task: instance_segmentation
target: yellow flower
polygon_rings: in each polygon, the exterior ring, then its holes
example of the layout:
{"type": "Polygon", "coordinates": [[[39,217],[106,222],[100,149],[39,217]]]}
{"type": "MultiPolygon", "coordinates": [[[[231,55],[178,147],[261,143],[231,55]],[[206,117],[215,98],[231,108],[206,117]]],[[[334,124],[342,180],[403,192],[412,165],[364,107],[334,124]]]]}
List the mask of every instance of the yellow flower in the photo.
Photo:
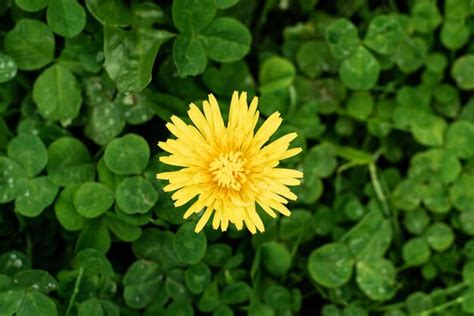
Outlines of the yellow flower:
{"type": "Polygon", "coordinates": [[[195,104],[191,103],[188,114],[194,125],[189,125],[175,115],[171,117],[171,123],[167,123],[167,128],[177,137],[157,145],[172,155],[160,157],[160,162],[183,168],[177,171],[158,173],[157,179],[168,180],[169,184],[164,187],[164,191],[176,191],[172,196],[177,208],[195,199],[185,214],[184,219],[205,209],[195,228],[196,232],[200,232],[213,213],[212,225],[214,229],[221,228],[224,232],[231,222],[240,231],[244,224],[253,233],[264,231],[264,225],[256,210],[256,203],[272,217],[276,217],[276,211],[289,217],[290,211],[285,205],[290,200],[296,200],[297,196],[286,186],[299,185],[302,172],[292,169],[278,168],[279,161],[296,155],[301,152],[301,148],[288,149],[290,142],[297,137],[297,133],[290,133],[269,144],[265,145],[281,124],[282,120],[278,112],[273,113],[261,126],[255,134],[254,132],[259,116],[257,109],[258,98],[256,96],[248,106],[246,91],[240,94],[234,92],[231,102],[227,127],[223,121],[217,101],[213,95],[209,94],[209,100],[203,102],[204,115],[195,104]]]}

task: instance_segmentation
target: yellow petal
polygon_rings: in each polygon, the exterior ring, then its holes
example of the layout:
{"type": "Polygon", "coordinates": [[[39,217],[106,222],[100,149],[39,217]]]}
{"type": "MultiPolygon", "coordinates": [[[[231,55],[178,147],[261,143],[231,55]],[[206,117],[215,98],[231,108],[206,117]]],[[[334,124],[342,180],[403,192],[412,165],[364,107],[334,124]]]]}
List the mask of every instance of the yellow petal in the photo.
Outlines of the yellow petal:
{"type": "Polygon", "coordinates": [[[213,209],[212,207],[208,207],[205,211],[202,216],[199,220],[195,228],[195,232],[198,233],[200,232],[208,221],[211,215],[212,215],[213,209]]]}

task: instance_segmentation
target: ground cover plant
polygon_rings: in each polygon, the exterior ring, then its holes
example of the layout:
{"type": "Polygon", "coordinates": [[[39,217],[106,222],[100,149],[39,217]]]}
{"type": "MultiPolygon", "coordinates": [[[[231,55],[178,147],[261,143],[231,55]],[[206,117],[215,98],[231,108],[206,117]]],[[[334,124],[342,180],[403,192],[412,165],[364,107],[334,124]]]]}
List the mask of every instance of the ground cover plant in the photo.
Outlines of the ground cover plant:
{"type": "MultiPolygon", "coordinates": [[[[474,0],[407,1],[227,0],[2,0],[0,10],[0,315],[36,316],[201,315],[228,316],[317,315],[332,316],[473,315],[474,306],[474,0]],[[284,121],[269,141],[296,132],[291,148],[302,147],[302,152],[280,162],[279,167],[296,170],[291,184],[303,173],[301,185],[290,187],[297,199],[286,204],[292,215],[273,218],[257,207],[262,223],[253,217],[249,230],[236,228],[242,220],[229,214],[232,224],[214,231],[209,212],[195,210],[183,217],[190,206],[174,196],[166,175],[174,170],[159,143],[174,138],[166,127],[173,114],[188,123],[189,103],[194,102],[200,110],[213,93],[226,122],[233,92],[246,92],[248,104],[257,95],[260,114],[257,128],[277,110],[284,121]]],[[[201,142],[185,138],[185,147],[202,146],[201,142]]],[[[280,194],[293,196],[279,187],[280,194]]]]}

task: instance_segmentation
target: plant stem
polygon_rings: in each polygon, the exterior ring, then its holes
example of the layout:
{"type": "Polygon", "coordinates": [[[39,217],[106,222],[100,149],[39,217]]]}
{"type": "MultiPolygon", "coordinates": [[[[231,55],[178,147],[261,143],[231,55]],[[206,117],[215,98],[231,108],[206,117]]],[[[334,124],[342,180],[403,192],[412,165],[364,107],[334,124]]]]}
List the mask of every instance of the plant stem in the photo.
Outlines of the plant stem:
{"type": "Polygon", "coordinates": [[[380,181],[378,177],[375,163],[371,163],[369,166],[369,171],[371,179],[372,184],[377,198],[382,206],[384,215],[391,218],[392,227],[394,232],[394,239],[398,247],[401,247],[402,242],[400,225],[398,219],[396,211],[392,211],[389,206],[385,195],[382,188],[380,181]]]}
{"type": "Polygon", "coordinates": [[[66,311],[65,316],[69,316],[70,313],[75,302],[76,297],[79,291],[79,288],[82,280],[84,269],[83,267],[80,267],[79,270],[74,287],[73,292],[70,298],[68,306],[66,311]]]}
{"type": "Polygon", "coordinates": [[[384,193],[380,184],[380,182],[378,178],[376,168],[374,163],[370,163],[372,164],[369,164],[369,170],[372,184],[376,195],[378,199],[382,206],[384,212],[386,216],[390,216],[391,213],[384,193]]]}
{"type": "Polygon", "coordinates": [[[459,297],[455,299],[444,303],[440,305],[434,307],[430,309],[423,311],[419,313],[414,314],[413,316],[427,316],[433,314],[431,313],[439,312],[449,307],[462,303],[463,299],[463,297],[459,297]]]}

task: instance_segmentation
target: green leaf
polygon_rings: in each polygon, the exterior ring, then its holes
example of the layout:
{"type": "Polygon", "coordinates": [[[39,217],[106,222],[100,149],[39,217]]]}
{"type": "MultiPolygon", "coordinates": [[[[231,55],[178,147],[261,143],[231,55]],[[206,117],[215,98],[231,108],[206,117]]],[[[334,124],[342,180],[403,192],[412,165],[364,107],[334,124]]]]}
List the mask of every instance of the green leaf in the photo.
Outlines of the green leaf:
{"type": "Polygon", "coordinates": [[[357,303],[353,303],[344,307],[342,316],[369,316],[369,312],[365,309],[362,307],[360,307],[357,303]]]}
{"type": "Polygon", "coordinates": [[[442,20],[440,13],[436,4],[432,2],[418,2],[411,8],[412,22],[414,28],[421,33],[427,33],[431,32],[438,27],[442,20]]]}
{"type": "Polygon", "coordinates": [[[0,280],[2,287],[6,286],[0,290],[0,307],[2,311],[3,315],[7,315],[8,316],[13,315],[17,312],[21,305],[25,296],[23,291],[15,290],[9,290],[14,286],[10,278],[4,275],[1,275],[0,280]]]}
{"type": "Polygon", "coordinates": [[[95,176],[95,169],[89,151],[82,142],[77,139],[70,137],[62,137],[51,143],[48,149],[48,165],[47,163],[48,178],[55,184],[61,186],[68,186],[93,180],[95,176]]]}
{"type": "MultiPolygon", "coordinates": [[[[203,81],[208,88],[213,92],[219,95],[226,96],[232,95],[233,91],[246,91],[250,93],[255,90],[255,84],[250,72],[249,68],[244,61],[240,61],[233,63],[226,63],[221,65],[219,69],[209,65],[203,75],[203,81]]],[[[168,116],[165,120],[169,120],[168,116]]]]}
{"type": "Polygon", "coordinates": [[[415,71],[423,65],[427,52],[427,45],[425,41],[420,38],[413,38],[405,37],[405,39],[399,42],[393,56],[396,63],[402,72],[406,73],[410,73],[415,71]]]}
{"type": "Polygon", "coordinates": [[[468,313],[474,313],[474,289],[470,288],[468,288],[464,293],[462,297],[461,298],[462,308],[463,312],[468,313]]]}
{"type": "Polygon", "coordinates": [[[220,243],[215,243],[217,244],[209,244],[206,250],[205,258],[204,259],[206,263],[213,267],[220,267],[224,265],[230,258],[232,255],[232,249],[229,245],[220,243]]]}
{"type": "Polygon", "coordinates": [[[55,45],[54,37],[47,25],[40,21],[29,19],[21,19],[16,24],[14,29],[6,34],[4,43],[7,54],[13,57],[19,69],[24,70],[35,70],[41,68],[53,61],[55,45]]]}
{"type": "Polygon", "coordinates": [[[95,249],[84,249],[76,254],[75,259],[76,266],[84,268],[84,276],[88,277],[95,276],[99,274],[105,277],[109,278],[114,275],[113,267],[103,253],[95,249]]]}
{"type": "Polygon", "coordinates": [[[163,276],[160,271],[158,264],[152,261],[138,260],[131,265],[127,271],[123,279],[124,289],[124,300],[129,307],[136,309],[140,309],[145,307],[153,301],[159,289],[157,285],[162,281],[163,276]]]}
{"type": "Polygon", "coordinates": [[[459,111],[460,105],[460,98],[458,89],[452,85],[448,84],[442,84],[436,87],[434,94],[435,103],[434,106],[436,111],[447,117],[453,118],[457,116],[459,111]]]}
{"type": "Polygon", "coordinates": [[[90,248],[96,249],[104,253],[107,252],[111,245],[111,239],[110,234],[107,228],[105,221],[98,219],[88,223],[81,232],[77,240],[75,248],[75,253],[85,249],[90,248]]]}
{"type": "Polygon", "coordinates": [[[384,258],[379,258],[375,259],[358,261],[356,265],[356,282],[363,292],[371,299],[377,301],[382,301],[391,299],[394,295],[396,291],[396,282],[395,280],[396,270],[392,262],[384,258]]]}
{"type": "Polygon", "coordinates": [[[0,203],[7,203],[13,200],[19,193],[24,184],[25,179],[26,175],[20,165],[19,165],[14,161],[8,158],[0,156],[0,169],[3,172],[0,172],[0,203]]]}
{"type": "Polygon", "coordinates": [[[301,45],[296,54],[296,61],[301,71],[310,78],[314,78],[320,76],[323,72],[327,72],[331,70],[335,67],[336,62],[330,52],[329,47],[325,41],[321,40],[310,40],[301,45]]]}
{"type": "Polygon", "coordinates": [[[468,211],[472,210],[472,206],[474,202],[474,191],[470,188],[473,188],[474,184],[474,176],[469,174],[463,173],[460,177],[456,179],[450,188],[449,192],[452,203],[455,208],[461,211],[468,211]]]}
{"type": "Polygon", "coordinates": [[[362,150],[351,147],[345,146],[335,146],[334,149],[333,149],[336,155],[346,160],[359,165],[368,165],[374,163],[374,158],[371,154],[366,152],[362,150]]]}
{"type": "Polygon", "coordinates": [[[449,212],[451,208],[451,202],[449,198],[448,186],[447,188],[437,176],[431,175],[425,179],[423,188],[423,202],[428,209],[434,213],[439,213],[441,214],[449,212]]]}
{"type": "Polygon", "coordinates": [[[347,102],[346,106],[347,108],[348,114],[357,119],[361,120],[365,120],[369,117],[373,110],[374,105],[374,101],[372,95],[367,92],[363,91],[357,91],[352,94],[347,102]]]}
{"type": "Polygon", "coordinates": [[[308,268],[310,276],[313,280],[325,287],[332,288],[340,287],[341,286],[348,282],[352,274],[352,270],[354,261],[350,253],[350,249],[343,243],[339,242],[333,242],[324,245],[312,251],[308,260],[308,268]]]}
{"type": "Polygon", "coordinates": [[[332,54],[338,59],[343,59],[348,57],[355,52],[359,45],[359,41],[357,28],[352,24],[352,22],[344,18],[338,19],[327,27],[325,35],[326,39],[332,54]]]}
{"type": "Polygon", "coordinates": [[[33,99],[37,105],[41,115],[48,120],[55,121],[69,122],[78,116],[82,101],[81,90],[77,81],[73,74],[66,68],[58,64],[55,64],[44,71],[37,79],[33,87],[33,99]]]}
{"type": "Polygon", "coordinates": [[[214,20],[200,33],[200,38],[204,44],[206,51],[208,57],[213,60],[224,63],[234,62],[240,60],[250,51],[251,39],[251,33],[245,25],[233,18],[222,17],[214,20]]]}
{"type": "Polygon", "coordinates": [[[20,190],[15,202],[16,210],[21,214],[28,217],[36,217],[47,207],[53,203],[58,191],[58,187],[49,181],[48,177],[38,177],[28,181],[25,186],[20,190]]]}
{"type": "Polygon", "coordinates": [[[265,291],[263,295],[263,299],[266,304],[277,310],[291,309],[292,301],[293,299],[289,289],[280,285],[273,284],[268,286],[265,291]]]}
{"type": "Polygon", "coordinates": [[[207,242],[206,234],[202,233],[196,234],[194,231],[194,223],[186,223],[179,228],[176,234],[176,237],[174,241],[174,249],[178,258],[182,261],[189,264],[194,264],[200,261],[204,256],[206,252],[207,242]]]}
{"type": "Polygon", "coordinates": [[[18,310],[16,314],[18,316],[46,316],[44,315],[53,316],[57,316],[57,309],[55,303],[49,298],[45,295],[41,293],[37,292],[30,292],[26,293],[18,310]]]}
{"type": "Polygon", "coordinates": [[[185,281],[187,286],[191,293],[196,294],[201,294],[210,283],[211,282],[212,272],[206,264],[202,262],[197,263],[189,266],[185,273],[185,281]]]}
{"type": "Polygon", "coordinates": [[[376,210],[369,213],[352,228],[341,240],[347,244],[354,257],[358,259],[367,259],[381,257],[384,255],[389,246],[392,239],[392,231],[390,222],[381,215],[380,211],[376,210]]]}
{"type": "Polygon", "coordinates": [[[97,166],[97,170],[99,182],[100,182],[106,185],[111,189],[115,191],[115,190],[117,186],[124,178],[124,176],[121,176],[114,173],[107,167],[103,158],[103,157],[98,161],[97,166]]]}
{"type": "Polygon", "coordinates": [[[165,283],[165,290],[171,298],[177,301],[190,301],[190,296],[184,284],[184,271],[181,269],[175,269],[168,272],[165,283]]]}
{"type": "Polygon", "coordinates": [[[78,316],[105,316],[101,305],[99,300],[95,298],[92,298],[80,303],[78,310],[78,316]]]}
{"type": "Polygon", "coordinates": [[[150,155],[150,150],[146,141],[141,136],[134,134],[128,134],[122,137],[114,139],[106,147],[104,155],[104,159],[107,166],[110,170],[120,175],[133,174],[137,174],[143,171],[147,165],[150,155]]]}
{"type": "Polygon", "coordinates": [[[39,291],[47,294],[52,291],[56,290],[58,286],[58,282],[47,272],[42,270],[25,270],[16,274],[13,279],[13,283],[15,283],[16,287],[20,288],[26,291],[39,291]]]}
{"type": "Polygon", "coordinates": [[[468,261],[463,267],[462,271],[463,281],[468,285],[472,287],[473,285],[474,287],[474,261],[468,261]]]}
{"type": "Polygon", "coordinates": [[[419,183],[416,179],[408,178],[398,183],[393,192],[392,197],[393,202],[396,207],[407,211],[411,211],[417,208],[421,201],[422,195],[422,191],[420,187],[419,183]]]}
{"type": "MultiPolygon", "coordinates": [[[[433,149],[416,153],[411,159],[409,171],[410,178],[427,173],[434,173],[441,180],[445,183],[449,183],[455,180],[461,172],[461,164],[457,158],[453,153],[453,150],[433,149]]],[[[450,141],[448,137],[447,146],[450,147],[450,141]]],[[[452,124],[448,130],[448,134],[449,136],[449,131],[452,127],[452,124]]]]}
{"type": "Polygon", "coordinates": [[[17,65],[14,59],[8,55],[2,54],[0,52],[0,83],[6,82],[12,79],[16,76],[17,72],[17,65]]]}
{"type": "Polygon", "coordinates": [[[304,209],[293,209],[290,217],[282,217],[280,221],[279,232],[279,236],[281,240],[294,240],[301,235],[302,242],[308,241],[312,239],[315,233],[315,230],[313,226],[312,215],[310,212],[304,209]]]}
{"type": "Polygon", "coordinates": [[[259,88],[262,93],[266,93],[286,88],[290,86],[294,79],[296,70],[293,64],[288,60],[278,56],[274,56],[265,60],[260,69],[259,76],[259,80],[260,86],[259,88]]]}
{"type": "Polygon", "coordinates": [[[455,60],[451,69],[451,76],[456,82],[459,88],[466,90],[474,90],[474,80],[472,74],[474,71],[474,55],[470,54],[471,55],[465,55],[455,60]]]}
{"type": "Polygon", "coordinates": [[[11,140],[8,146],[8,156],[19,164],[26,172],[30,176],[34,176],[41,172],[47,163],[48,157],[47,150],[41,139],[37,135],[20,134],[11,140]]]}
{"type": "Polygon", "coordinates": [[[213,316],[234,316],[234,313],[232,309],[226,305],[222,305],[214,311],[213,316]]]}
{"type": "Polygon", "coordinates": [[[47,21],[52,31],[64,37],[73,37],[81,33],[85,26],[86,22],[86,14],[84,8],[75,0],[50,0],[47,11],[47,21]]]}
{"type": "Polygon", "coordinates": [[[179,75],[183,77],[190,76],[194,76],[200,74],[205,70],[207,63],[207,59],[205,49],[201,41],[196,38],[189,36],[185,34],[180,34],[176,39],[174,43],[172,53],[174,62],[178,71],[179,75]]]}
{"type": "Polygon", "coordinates": [[[216,0],[216,4],[218,9],[227,9],[233,6],[239,2],[239,0],[216,0]]]}
{"type": "Polygon", "coordinates": [[[339,108],[341,103],[346,97],[347,91],[342,83],[338,80],[331,78],[326,78],[324,79],[320,79],[309,85],[308,89],[314,97],[318,113],[324,114],[328,114],[333,113],[339,108]]]}
{"type": "Polygon", "coordinates": [[[251,300],[251,303],[248,310],[248,316],[274,316],[274,312],[272,308],[264,304],[259,302],[256,300],[251,300]]]}
{"type": "Polygon", "coordinates": [[[142,232],[141,228],[139,226],[133,225],[127,222],[119,216],[111,212],[107,212],[105,215],[105,219],[107,226],[120,240],[128,242],[132,242],[136,240],[141,236],[142,232]]]}
{"type": "Polygon", "coordinates": [[[199,300],[198,307],[201,312],[211,312],[218,307],[220,302],[219,293],[219,289],[217,288],[217,284],[216,282],[212,282],[212,283],[208,285],[203,294],[199,300]]]}
{"type": "Polygon", "coordinates": [[[237,304],[245,302],[249,300],[252,290],[248,284],[242,281],[238,281],[228,285],[224,288],[221,294],[221,301],[226,304],[237,304]]]}
{"type": "Polygon", "coordinates": [[[190,302],[180,300],[176,300],[171,303],[167,308],[165,313],[166,315],[175,316],[192,316],[194,315],[194,311],[193,307],[190,302]]]}
{"type": "Polygon", "coordinates": [[[118,94],[115,99],[115,103],[121,110],[125,119],[129,124],[133,125],[137,125],[142,124],[152,119],[154,114],[152,110],[153,104],[152,96],[151,91],[147,89],[139,93],[134,93],[118,94]]]}
{"type": "Polygon", "coordinates": [[[393,52],[404,34],[402,28],[397,19],[391,16],[383,15],[377,15],[371,20],[364,40],[364,44],[368,47],[377,52],[385,55],[393,53],[393,52]]]}
{"type": "Polygon", "coordinates": [[[106,102],[99,106],[95,106],[89,109],[87,121],[84,130],[85,135],[100,145],[105,145],[121,133],[124,128],[126,123],[119,108],[114,104],[110,102],[106,102]]]}
{"type": "Polygon", "coordinates": [[[127,7],[123,1],[119,0],[86,0],[86,5],[89,11],[100,23],[104,25],[115,26],[125,26],[129,25],[132,21],[132,16],[130,8],[127,7]]]}
{"type": "Polygon", "coordinates": [[[432,248],[436,251],[442,252],[446,250],[453,244],[454,240],[454,235],[453,231],[450,226],[442,222],[438,222],[430,226],[426,232],[426,239],[432,248]]]}
{"type": "Polygon", "coordinates": [[[86,182],[79,186],[74,194],[73,200],[74,206],[79,214],[86,218],[94,218],[99,216],[104,213],[113,205],[114,201],[114,193],[109,188],[104,185],[100,183],[94,182],[86,182]]]}
{"type": "Polygon", "coordinates": [[[397,124],[404,124],[403,128],[409,127],[416,141],[423,145],[430,146],[442,145],[444,142],[444,136],[447,125],[445,120],[429,111],[427,111],[417,108],[412,108],[411,106],[403,105],[396,108],[394,114],[394,119],[397,124]]]}
{"type": "Polygon", "coordinates": [[[315,146],[308,150],[304,159],[305,164],[311,165],[311,169],[307,171],[315,174],[318,178],[327,178],[333,174],[337,166],[337,160],[335,156],[335,151],[333,146],[327,143],[322,143],[322,144],[315,146]]]}
{"type": "Polygon", "coordinates": [[[420,209],[413,210],[405,213],[404,219],[403,223],[407,231],[415,235],[419,235],[425,230],[428,225],[430,221],[430,217],[428,216],[426,211],[420,208],[420,209]]]}
{"type": "Polygon", "coordinates": [[[177,29],[182,32],[186,32],[197,33],[206,27],[214,18],[216,11],[216,0],[174,0],[172,6],[172,14],[173,22],[177,29]]]}
{"type": "Polygon", "coordinates": [[[15,0],[16,5],[22,9],[29,12],[35,12],[40,10],[44,8],[48,5],[49,0],[15,0]]]}
{"type": "Polygon", "coordinates": [[[262,243],[261,248],[261,253],[262,263],[266,271],[268,271],[271,275],[276,276],[281,276],[285,275],[291,266],[291,255],[287,248],[283,244],[273,241],[262,243]]]}
{"type": "Polygon", "coordinates": [[[466,24],[464,20],[447,20],[443,25],[440,36],[442,44],[447,48],[451,50],[456,50],[460,49],[468,43],[470,35],[470,29],[466,24]]]}
{"type": "Polygon", "coordinates": [[[429,146],[443,145],[444,141],[444,136],[447,125],[446,121],[439,117],[433,114],[422,111],[414,112],[411,123],[411,130],[415,139],[421,144],[429,146]]]}
{"type": "Polygon", "coordinates": [[[434,52],[426,56],[426,60],[425,63],[426,67],[429,71],[439,73],[439,72],[443,72],[446,67],[447,67],[448,63],[446,56],[438,52],[434,52]]]}
{"type": "Polygon", "coordinates": [[[70,231],[75,231],[83,229],[86,224],[86,220],[82,216],[78,214],[73,202],[73,198],[78,186],[74,185],[66,188],[60,193],[55,203],[54,208],[57,219],[63,228],[70,231]]]}
{"type": "Polygon", "coordinates": [[[153,207],[158,199],[158,194],[150,181],[141,176],[135,176],[124,179],[118,186],[116,192],[117,205],[127,214],[146,213],[153,207]]]}
{"type": "Polygon", "coordinates": [[[317,139],[325,130],[325,126],[321,121],[317,113],[317,109],[314,102],[310,102],[299,107],[296,111],[292,113],[287,116],[288,122],[292,125],[297,127],[302,135],[306,136],[309,139],[317,139]]]}
{"type": "Polygon", "coordinates": [[[308,159],[304,160],[303,168],[303,172],[304,176],[302,180],[302,185],[298,186],[291,190],[298,196],[298,200],[306,204],[311,204],[318,200],[321,196],[323,192],[323,183],[321,179],[317,175],[318,170],[313,168],[314,161],[310,160],[309,156],[308,154],[308,159]]]}
{"type": "Polygon", "coordinates": [[[78,310],[78,316],[120,316],[120,311],[119,307],[115,304],[109,301],[95,298],[91,298],[87,300],[80,303],[78,310]]]}
{"type": "Polygon", "coordinates": [[[120,92],[139,91],[146,87],[151,82],[151,73],[156,56],[161,45],[167,40],[172,37],[172,34],[164,30],[144,29],[139,29],[131,31],[125,31],[119,28],[110,26],[104,27],[104,46],[105,62],[104,66],[111,79],[115,82],[117,88],[120,92]]]}
{"type": "Polygon", "coordinates": [[[341,311],[338,306],[337,306],[333,304],[326,304],[322,307],[321,311],[321,315],[324,316],[342,316],[341,311]]]}
{"type": "Polygon", "coordinates": [[[469,10],[470,10],[469,6],[470,6],[469,0],[447,0],[445,1],[444,2],[444,9],[445,17],[448,19],[464,19],[468,17],[470,12],[469,10]]]}
{"type": "MultiPolygon", "coordinates": [[[[175,249],[175,235],[168,231],[162,231],[155,229],[145,229],[143,233],[139,239],[132,244],[133,250],[137,258],[140,258],[153,260],[160,264],[161,267],[166,270],[182,265],[181,261],[177,256],[175,249]]],[[[200,244],[198,237],[193,243],[200,244]]],[[[200,250],[196,248],[194,252],[198,251],[200,250]]]]}
{"type": "Polygon", "coordinates": [[[376,58],[366,49],[360,45],[351,55],[344,59],[339,69],[339,75],[341,80],[345,86],[353,90],[368,90],[374,86],[378,79],[380,71],[380,65],[376,58]]]}
{"type": "Polygon", "coordinates": [[[417,291],[409,295],[405,301],[406,308],[410,314],[420,313],[426,310],[428,310],[433,306],[432,297],[422,292],[417,291]]]}
{"type": "Polygon", "coordinates": [[[424,238],[413,238],[405,242],[402,248],[402,256],[404,261],[407,266],[419,266],[427,262],[431,254],[429,246],[427,242],[424,238]]]}
{"type": "Polygon", "coordinates": [[[134,27],[141,28],[153,28],[155,25],[167,23],[168,17],[162,8],[156,4],[151,2],[144,2],[142,3],[132,3],[132,7],[133,11],[134,19],[133,18],[134,27]]]}

